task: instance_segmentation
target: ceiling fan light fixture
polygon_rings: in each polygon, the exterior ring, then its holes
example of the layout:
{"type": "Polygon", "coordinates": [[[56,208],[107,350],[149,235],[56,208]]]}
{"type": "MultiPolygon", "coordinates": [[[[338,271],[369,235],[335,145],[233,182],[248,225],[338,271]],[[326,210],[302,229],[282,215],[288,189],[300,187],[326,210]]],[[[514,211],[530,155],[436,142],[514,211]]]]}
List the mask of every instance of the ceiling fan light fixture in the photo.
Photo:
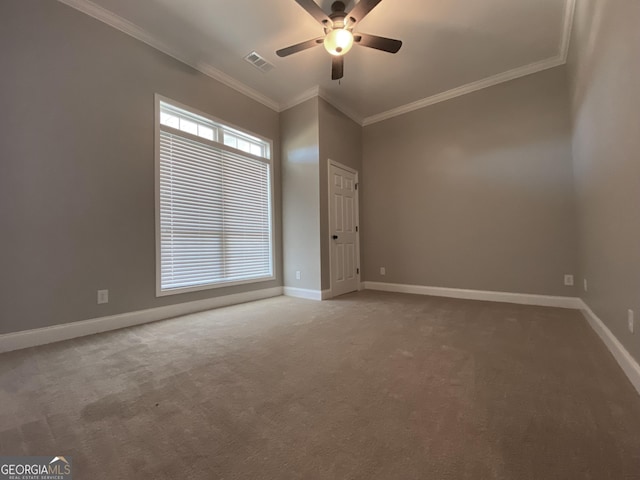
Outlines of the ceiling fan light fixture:
{"type": "Polygon", "coordinates": [[[373,35],[365,34],[360,32],[354,37],[353,31],[360,23],[382,0],[360,0],[350,11],[346,13],[345,1],[337,0],[331,4],[331,14],[325,13],[316,0],[295,0],[295,2],[305,10],[317,21],[321,24],[324,32],[323,36],[302,42],[276,51],[277,55],[282,58],[323,44],[328,53],[332,55],[331,80],[340,80],[344,75],[344,60],[343,56],[349,52],[355,43],[360,47],[365,47],[394,54],[398,52],[402,45],[402,41],[373,35]]]}
{"type": "Polygon", "coordinates": [[[332,55],[337,56],[342,56],[349,52],[353,45],[354,41],[353,33],[346,29],[341,28],[333,30],[326,35],[324,42],[325,49],[332,55]]]}

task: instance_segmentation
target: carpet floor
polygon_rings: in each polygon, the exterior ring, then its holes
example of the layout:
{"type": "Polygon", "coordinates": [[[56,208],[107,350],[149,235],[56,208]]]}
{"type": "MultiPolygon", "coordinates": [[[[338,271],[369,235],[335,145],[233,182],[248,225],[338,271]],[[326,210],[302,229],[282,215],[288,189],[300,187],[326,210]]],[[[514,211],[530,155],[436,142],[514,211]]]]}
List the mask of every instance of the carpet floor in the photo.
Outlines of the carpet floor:
{"type": "Polygon", "coordinates": [[[640,398],[606,349],[578,311],[365,291],[322,303],[281,297],[0,355],[0,455],[64,455],[72,458],[75,479],[306,479],[512,479],[517,480],[640,479],[640,398]]]}

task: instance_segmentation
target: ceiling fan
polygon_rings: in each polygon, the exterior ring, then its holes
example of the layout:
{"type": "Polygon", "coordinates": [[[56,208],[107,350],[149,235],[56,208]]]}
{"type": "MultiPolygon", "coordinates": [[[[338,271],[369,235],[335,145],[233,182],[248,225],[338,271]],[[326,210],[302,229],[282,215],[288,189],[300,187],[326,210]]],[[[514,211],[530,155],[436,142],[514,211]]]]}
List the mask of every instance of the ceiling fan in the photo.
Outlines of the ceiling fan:
{"type": "Polygon", "coordinates": [[[344,72],[344,55],[349,52],[353,45],[359,45],[395,54],[401,49],[402,42],[398,40],[361,33],[353,33],[354,27],[383,0],[360,0],[350,12],[345,12],[346,7],[344,1],[335,1],[331,7],[331,14],[327,15],[313,0],[294,0],[324,27],[324,36],[313,39],[278,50],[276,54],[280,57],[285,57],[304,50],[323,44],[325,48],[332,56],[332,80],[342,79],[344,72]]]}

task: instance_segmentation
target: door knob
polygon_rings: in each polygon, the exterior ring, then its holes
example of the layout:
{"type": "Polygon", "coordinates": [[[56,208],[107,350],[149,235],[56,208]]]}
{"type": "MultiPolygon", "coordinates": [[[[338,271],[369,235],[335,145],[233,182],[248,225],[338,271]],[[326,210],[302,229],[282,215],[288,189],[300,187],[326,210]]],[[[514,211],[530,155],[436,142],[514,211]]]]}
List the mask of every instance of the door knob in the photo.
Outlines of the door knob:
{"type": "Polygon", "coordinates": [[[332,239],[336,240],[337,238],[338,240],[338,235],[332,235],[332,239]]]}

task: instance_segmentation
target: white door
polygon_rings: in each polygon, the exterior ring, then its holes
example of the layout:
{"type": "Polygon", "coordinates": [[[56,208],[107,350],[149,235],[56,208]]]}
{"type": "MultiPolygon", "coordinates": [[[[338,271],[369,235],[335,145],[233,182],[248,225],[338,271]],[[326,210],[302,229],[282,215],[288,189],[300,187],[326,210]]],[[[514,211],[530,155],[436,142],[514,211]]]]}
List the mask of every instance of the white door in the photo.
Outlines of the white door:
{"type": "Polygon", "coordinates": [[[329,168],[329,186],[330,204],[329,219],[331,242],[330,252],[331,260],[331,291],[333,297],[358,290],[358,283],[359,261],[358,257],[357,194],[357,174],[330,163],[329,168]]]}

